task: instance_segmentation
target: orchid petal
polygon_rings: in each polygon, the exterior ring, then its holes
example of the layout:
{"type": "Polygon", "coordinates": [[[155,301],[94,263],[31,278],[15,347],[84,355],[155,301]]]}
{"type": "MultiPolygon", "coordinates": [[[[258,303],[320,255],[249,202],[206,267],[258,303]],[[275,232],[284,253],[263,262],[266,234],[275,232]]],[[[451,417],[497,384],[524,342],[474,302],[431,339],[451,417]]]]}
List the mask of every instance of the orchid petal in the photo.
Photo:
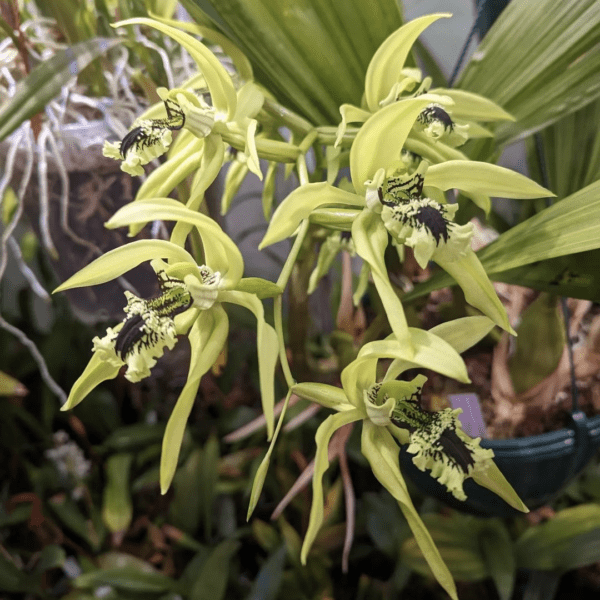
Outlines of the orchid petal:
{"type": "MultiPolygon", "coordinates": [[[[307,382],[297,384],[292,387],[292,392],[301,397],[324,407],[340,411],[358,408],[350,402],[341,388],[325,384],[307,382]]],[[[373,371],[369,386],[375,378],[375,371],[373,371]]]]}
{"type": "Polygon", "coordinates": [[[233,303],[244,307],[253,312],[257,320],[257,343],[260,389],[263,412],[267,423],[268,439],[272,439],[274,427],[274,382],[275,370],[278,359],[278,339],[277,334],[273,327],[265,322],[263,303],[254,295],[239,291],[222,291],[219,297],[219,301],[233,303]]]}
{"type": "Polygon", "coordinates": [[[405,482],[399,467],[399,449],[388,430],[366,421],[363,424],[361,443],[361,452],[368,460],[375,476],[398,502],[405,517],[421,550],[438,582],[454,600],[458,600],[455,584],[451,574],[444,562],[429,532],[420,517],[412,502],[405,482]]]}
{"type": "MultiPolygon", "coordinates": [[[[54,293],[74,288],[100,284],[116,278],[144,262],[160,257],[179,262],[194,262],[192,257],[186,250],[172,243],[162,240],[138,240],[121,247],[112,250],[99,257],[76,273],[55,289],[54,293]]],[[[135,206],[136,202],[127,206],[130,207],[135,206]]]]}
{"type": "MultiPolygon", "coordinates": [[[[127,205],[118,210],[106,224],[109,229],[131,224],[155,220],[176,220],[196,227],[202,236],[206,236],[205,252],[206,264],[216,272],[221,272],[226,282],[226,287],[234,287],[239,281],[243,273],[243,261],[240,251],[234,243],[222,230],[215,221],[200,213],[190,210],[177,201],[169,198],[155,198],[141,200],[127,205]]],[[[179,258],[179,261],[188,259],[179,258]]]]}
{"type": "Polygon", "coordinates": [[[445,190],[456,188],[470,193],[483,194],[496,197],[515,198],[535,198],[555,196],[553,193],[521,174],[506,168],[484,162],[465,160],[450,160],[436,165],[430,166],[425,175],[424,186],[433,186],[445,190]]]}
{"type": "Polygon", "coordinates": [[[277,207],[270,221],[268,229],[258,249],[261,249],[287,238],[296,230],[302,220],[308,217],[315,208],[328,204],[341,205],[348,207],[364,208],[364,200],[355,194],[340,189],[325,183],[310,183],[296,189],[284,199],[282,203],[277,207]]]}
{"type": "Polygon", "coordinates": [[[456,350],[447,342],[430,332],[416,328],[409,328],[409,332],[415,352],[410,354],[405,345],[399,344],[397,340],[391,338],[367,343],[361,349],[356,360],[389,358],[405,361],[406,368],[418,367],[431,369],[439,373],[466,383],[470,382],[464,362],[456,350]]]}
{"type": "Polygon", "coordinates": [[[224,67],[209,49],[193,37],[175,28],[160,22],[147,18],[132,18],[115,23],[112,27],[119,27],[138,24],[153,27],[172,38],[187,50],[204,76],[211,94],[214,107],[226,116],[228,121],[235,115],[237,99],[236,92],[231,79],[224,67]]]}
{"type": "Polygon", "coordinates": [[[209,311],[202,311],[189,332],[191,351],[190,363],[187,381],[178,399],[167,424],[163,440],[160,469],[160,479],[161,493],[165,495],[170,485],[176,470],[183,437],[189,416],[195,401],[200,380],[216,361],[226,341],[229,327],[228,317],[222,307],[217,305],[209,311]]]}
{"type": "Polygon", "coordinates": [[[301,564],[306,564],[308,553],[323,522],[324,513],[323,496],[323,485],[322,478],[329,465],[328,450],[329,442],[332,436],[339,428],[363,418],[363,412],[357,409],[332,414],[320,424],[315,437],[316,445],[316,453],[314,463],[314,471],[312,484],[313,496],[308,527],[304,539],[301,551],[301,564]]]}
{"type": "Polygon", "coordinates": [[[101,358],[98,354],[94,353],[88,364],[80,376],[73,385],[66,403],[61,408],[62,411],[70,410],[77,405],[96,387],[105,380],[116,378],[121,366],[115,366],[101,358]]]}
{"type": "Polygon", "coordinates": [[[352,237],[357,253],[370,265],[374,282],[383,304],[390,324],[399,342],[410,348],[411,344],[407,323],[401,301],[391,287],[384,261],[384,254],[388,241],[388,234],[379,216],[372,211],[364,210],[352,224],[352,237]]]}
{"type": "Polygon", "coordinates": [[[350,167],[353,184],[357,194],[363,195],[365,191],[365,182],[373,178],[379,168],[387,168],[400,159],[400,151],[420,112],[432,102],[431,98],[426,94],[417,98],[404,100],[392,104],[378,111],[362,125],[355,139],[350,152],[350,167]]]}
{"type": "Polygon", "coordinates": [[[367,105],[370,111],[374,112],[378,110],[380,101],[384,100],[393,86],[399,79],[409,53],[418,36],[431,24],[441,18],[448,18],[453,16],[449,13],[437,13],[415,19],[405,24],[385,39],[373,56],[368,67],[365,80],[365,96],[367,105]]]}
{"type": "Polygon", "coordinates": [[[434,260],[455,279],[464,292],[466,301],[489,317],[496,324],[510,333],[516,335],[509,322],[505,308],[500,301],[488,276],[475,253],[471,249],[463,256],[458,256],[446,261],[444,254],[434,255],[434,260]]]}

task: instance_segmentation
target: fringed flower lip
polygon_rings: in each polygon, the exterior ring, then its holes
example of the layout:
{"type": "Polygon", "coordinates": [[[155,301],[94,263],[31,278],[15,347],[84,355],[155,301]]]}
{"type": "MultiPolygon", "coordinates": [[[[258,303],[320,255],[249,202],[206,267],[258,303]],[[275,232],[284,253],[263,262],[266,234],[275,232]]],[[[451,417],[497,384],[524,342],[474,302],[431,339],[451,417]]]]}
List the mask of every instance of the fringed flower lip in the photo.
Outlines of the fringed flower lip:
{"type": "Polygon", "coordinates": [[[486,468],[488,460],[494,457],[493,451],[481,448],[479,438],[473,439],[464,434],[458,417],[462,410],[445,409],[435,412],[426,411],[421,407],[422,390],[427,378],[419,375],[409,382],[395,381],[375,384],[365,391],[365,401],[371,421],[378,425],[384,425],[397,428],[393,433],[401,445],[408,444],[407,452],[414,455],[413,462],[422,471],[428,470],[432,476],[459,500],[466,500],[463,484],[466,479],[474,476],[477,470],[486,468]],[[374,419],[377,409],[383,407],[387,407],[387,420],[382,420],[379,415],[374,419]]]}

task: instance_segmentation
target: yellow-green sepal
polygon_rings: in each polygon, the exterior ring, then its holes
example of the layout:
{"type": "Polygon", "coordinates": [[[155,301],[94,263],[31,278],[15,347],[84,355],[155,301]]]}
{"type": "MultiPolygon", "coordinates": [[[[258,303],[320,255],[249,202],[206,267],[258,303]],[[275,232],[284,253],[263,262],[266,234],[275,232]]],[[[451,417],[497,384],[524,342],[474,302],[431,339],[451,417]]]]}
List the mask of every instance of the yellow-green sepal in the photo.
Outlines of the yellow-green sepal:
{"type": "Polygon", "coordinates": [[[384,261],[384,255],[388,242],[388,233],[379,215],[366,209],[356,218],[352,226],[352,236],[357,254],[369,264],[374,282],[381,299],[391,327],[399,343],[406,345],[407,351],[411,349],[412,344],[408,330],[408,326],[401,301],[394,291],[389,280],[384,261]]]}
{"type": "MultiPolygon", "coordinates": [[[[197,228],[200,234],[207,242],[204,246],[206,264],[216,271],[220,272],[226,282],[225,287],[234,288],[242,277],[243,271],[243,261],[240,251],[234,243],[222,230],[218,224],[207,216],[189,209],[177,201],[169,198],[151,198],[132,203],[121,208],[106,224],[106,228],[114,228],[142,222],[156,220],[177,221],[197,228]]],[[[194,262],[190,255],[186,253],[189,258],[194,262]]]]}
{"type": "Polygon", "coordinates": [[[381,107],[379,103],[387,97],[392,87],[399,79],[409,53],[418,36],[431,24],[441,18],[448,18],[453,16],[449,13],[438,13],[421,17],[408,22],[385,39],[372,57],[368,67],[365,79],[365,97],[368,108],[373,113],[381,107]]]}
{"type": "MultiPolygon", "coordinates": [[[[56,288],[53,293],[80,287],[101,284],[116,278],[144,262],[159,258],[165,258],[177,262],[194,262],[192,257],[186,250],[172,243],[162,240],[138,240],[107,252],[86,266],[56,288]]],[[[130,207],[136,205],[133,203],[128,205],[130,207]]]]}
{"type": "Polygon", "coordinates": [[[454,102],[452,109],[452,115],[453,119],[489,122],[502,120],[515,121],[515,118],[501,107],[487,98],[478,94],[454,88],[437,88],[428,91],[428,93],[449,96],[454,102]]]}
{"type": "Polygon", "coordinates": [[[280,241],[292,235],[299,225],[301,221],[308,217],[315,208],[329,204],[360,208],[364,207],[364,201],[355,194],[337,188],[325,183],[311,183],[300,187],[287,196],[274,212],[267,231],[259,246],[260,249],[280,241]]]}
{"type": "Polygon", "coordinates": [[[303,398],[316,403],[324,407],[340,411],[355,408],[349,401],[343,389],[333,386],[325,384],[310,382],[296,384],[291,388],[293,393],[303,398]]]}
{"type": "Polygon", "coordinates": [[[324,510],[323,487],[323,476],[329,465],[328,450],[329,442],[335,431],[347,424],[363,419],[363,412],[357,409],[350,410],[331,415],[320,424],[315,437],[316,445],[316,452],[314,462],[314,471],[312,485],[313,496],[308,527],[303,542],[300,556],[302,564],[306,564],[307,557],[310,549],[323,522],[324,510]]]}
{"type": "Polygon", "coordinates": [[[355,360],[345,367],[340,376],[343,389],[349,402],[355,407],[364,410],[364,391],[370,388],[376,382],[377,366],[378,359],[373,357],[359,362],[355,360]]]}
{"type": "Polygon", "coordinates": [[[515,509],[525,513],[529,513],[529,510],[494,462],[489,460],[485,469],[481,468],[475,470],[472,476],[476,483],[490,490],[500,497],[507,503],[515,509]]]}
{"type": "Polygon", "coordinates": [[[77,405],[96,387],[102,382],[116,377],[121,367],[115,366],[105,361],[99,356],[95,352],[83,372],[73,385],[69,394],[67,401],[61,408],[62,411],[69,410],[77,405]]]}
{"type": "Polygon", "coordinates": [[[226,341],[229,327],[228,316],[220,305],[216,304],[211,310],[201,311],[188,335],[191,349],[190,364],[186,383],[169,418],[163,439],[160,468],[160,481],[161,493],[165,494],[170,486],[177,467],[182,441],[189,416],[195,401],[201,377],[207,372],[216,361],[226,341]]]}
{"type": "Polygon", "coordinates": [[[367,459],[375,476],[398,502],[415,538],[435,577],[453,600],[458,600],[455,584],[451,574],[443,560],[429,532],[420,517],[412,502],[405,482],[399,467],[399,450],[387,428],[377,426],[365,420],[363,424],[361,443],[361,452],[367,459]]]}
{"type": "MultiPolygon", "coordinates": [[[[465,383],[470,382],[464,362],[456,350],[447,342],[430,332],[416,328],[409,328],[409,333],[411,337],[414,352],[408,352],[406,346],[390,336],[385,340],[372,341],[364,345],[359,352],[356,360],[390,358],[396,360],[403,370],[416,367],[427,368],[465,383]]],[[[386,374],[386,380],[392,378],[386,374]]]]}
{"type": "Polygon", "coordinates": [[[275,283],[258,277],[249,277],[240,279],[234,290],[255,295],[258,299],[273,298],[283,294],[283,289],[275,283]]]}
{"type": "Polygon", "coordinates": [[[464,160],[451,160],[429,167],[425,176],[424,185],[436,187],[445,190],[456,188],[462,191],[474,194],[484,194],[489,196],[511,198],[535,198],[555,196],[555,194],[523,175],[512,170],[485,162],[464,160]]]}
{"type": "Polygon", "coordinates": [[[228,168],[224,183],[224,188],[221,200],[221,215],[226,215],[230,209],[232,201],[237,194],[241,185],[248,173],[249,169],[247,163],[234,159],[228,168]]]}
{"type": "Polygon", "coordinates": [[[453,277],[464,292],[466,301],[490,318],[493,322],[513,335],[517,335],[509,323],[508,316],[504,307],[500,301],[486,272],[476,254],[470,249],[462,256],[456,256],[447,261],[443,253],[438,253],[434,260],[447,272],[453,277]]]}
{"type": "Polygon", "coordinates": [[[264,483],[269,466],[272,453],[284,420],[288,405],[292,394],[291,388],[287,393],[283,408],[281,413],[273,436],[268,449],[256,472],[251,491],[249,505],[247,515],[247,520],[249,520],[258,502],[264,483]]]}
{"type": "Polygon", "coordinates": [[[256,296],[242,291],[224,291],[219,294],[219,301],[234,303],[250,310],[255,316],[257,320],[257,345],[260,389],[262,406],[267,425],[268,439],[272,439],[274,428],[274,409],[275,399],[274,384],[275,370],[278,359],[278,337],[274,328],[265,322],[263,305],[256,296]]]}
{"type": "Polygon", "coordinates": [[[382,168],[386,169],[399,160],[402,147],[420,112],[436,99],[425,94],[417,98],[403,100],[384,107],[371,116],[361,127],[355,139],[350,152],[350,166],[353,184],[357,194],[364,195],[366,190],[365,182],[373,178],[378,169],[382,168]]]}
{"type": "Polygon", "coordinates": [[[350,104],[342,104],[340,107],[340,111],[342,119],[337,129],[335,142],[334,146],[337,147],[339,146],[345,133],[349,123],[364,123],[371,116],[370,112],[362,109],[350,104]]]}
{"type": "Polygon", "coordinates": [[[253,71],[252,66],[249,60],[237,46],[227,37],[214,29],[195,23],[164,18],[154,14],[149,10],[150,17],[166,25],[198,35],[209,40],[214,44],[218,44],[222,49],[226,55],[230,57],[241,79],[245,81],[249,81],[253,79],[253,71]]]}
{"type": "Polygon", "coordinates": [[[211,94],[213,106],[229,120],[235,114],[237,102],[237,95],[230,76],[213,53],[200,42],[185,32],[155,20],[147,18],[132,18],[115,23],[112,27],[119,27],[129,25],[146,25],[154,28],[169,36],[186,49],[193,58],[204,77],[211,94]]]}

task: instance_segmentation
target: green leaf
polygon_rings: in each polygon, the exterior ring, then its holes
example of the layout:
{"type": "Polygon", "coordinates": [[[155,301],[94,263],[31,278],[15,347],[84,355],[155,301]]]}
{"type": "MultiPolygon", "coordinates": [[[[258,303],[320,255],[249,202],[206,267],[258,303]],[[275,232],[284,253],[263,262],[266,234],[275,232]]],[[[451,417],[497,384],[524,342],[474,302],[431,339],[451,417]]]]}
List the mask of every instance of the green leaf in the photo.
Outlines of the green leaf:
{"type": "Polygon", "coordinates": [[[313,496],[308,526],[301,549],[301,563],[305,565],[309,551],[323,522],[324,512],[323,485],[322,478],[329,465],[328,448],[331,437],[338,429],[350,423],[363,419],[364,412],[357,409],[353,409],[331,415],[320,424],[315,437],[316,447],[316,453],[314,461],[314,471],[312,483],[313,496]]]}
{"type": "Polygon", "coordinates": [[[600,262],[600,249],[554,258],[489,275],[493,280],[528,287],[560,296],[590,300],[595,302],[600,301],[600,273],[597,267],[600,262]]]}
{"type": "Polygon", "coordinates": [[[188,334],[191,349],[190,364],[187,381],[179,397],[168,421],[163,440],[160,470],[160,477],[161,493],[165,494],[169,488],[177,467],[180,450],[187,422],[195,400],[201,377],[210,369],[217,359],[223,347],[227,337],[229,326],[227,315],[220,305],[215,305],[210,309],[201,313],[188,334]]]}
{"type": "Polygon", "coordinates": [[[440,164],[430,166],[425,175],[424,185],[437,187],[443,190],[455,188],[471,194],[483,194],[496,197],[513,198],[537,198],[554,196],[555,195],[532,180],[517,172],[497,165],[476,161],[449,160],[440,164]]]}
{"type": "Polygon", "coordinates": [[[212,0],[208,3],[201,0],[193,0],[204,9],[209,4],[219,23],[229,36],[252,62],[256,79],[287,105],[316,124],[337,124],[339,119],[338,106],[347,102],[360,105],[365,73],[369,61],[380,43],[401,24],[399,8],[394,0],[379,0],[366,4],[353,0],[349,3],[338,0],[298,0],[292,8],[276,0],[212,0]]]}
{"type": "Polygon", "coordinates": [[[528,306],[522,314],[517,329],[518,336],[514,343],[514,351],[509,358],[508,363],[511,380],[516,393],[520,394],[532,388],[554,372],[558,365],[564,349],[566,340],[564,328],[564,321],[558,296],[542,293],[528,306]]]}
{"type": "Polygon", "coordinates": [[[407,487],[399,468],[399,453],[398,448],[391,435],[384,427],[378,427],[364,420],[361,441],[361,451],[369,462],[375,476],[379,481],[398,502],[418,544],[430,567],[436,579],[453,600],[458,600],[456,589],[452,576],[441,556],[431,536],[415,508],[408,492],[407,487]]]}
{"type": "Polygon", "coordinates": [[[59,95],[63,87],[95,58],[120,43],[120,40],[100,38],[90,40],[78,43],[64,50],[58,50],[54,56],[35,67],[21,83],[12,99],[3,108],[0,112],[0,142],[4,139],[25,121],[43,110],[46,105],[54,98],[59,95]]]}
{"type": "Polygon", "coordinates": [[[558,202],[502,234],[496,241],[482,250],[478,255],[486,270],[490,273],[503,271],[542,260],[595,249],[600,247],[600,180],[558,202]]]}
{"type": "Polygon", "coordinates": [[[278,550],[270,554],[270,555],[261,567],[249,593],[244,600],[276,600],[284,577],[284,571],[286,560],[288,554],[286,546],[282,545],[278,550]]]}
{"type": "Polygon", "coordinates": [[[314,209],[327,205],[340,205],[346,207],[364,208],[365,204],[363,199],[352,193],[339,189],[324,182],[304,185],[296,189],[286,197],[276,209],[271,218],[266,234],[259,245],[260,249],[287,238],[296,230],[302,220],[309,216],[314,209]]]}
{"type": "Polygon", "coordinates": [[[210,554],[204,562],[196,580],[193,583],[189,595],[189,600],[220,600],[225,597],[229,572],[229,564],[231,559],[237,552],[241,545],[239,541],[233,540],[225,540],[218,545],[210,554]]]}
{"type": "Polygon", "coordinates": [[[237,291],[255,295],[258,299],[273,298],[282,294],[283,292],[282,288],[275,283],[258,277],[247,277],[240,280],[235,289],[237,291]]]}
{"type": "Polygon", "coordinates": [[[375,112],[380,108],[379,103],[387,97],[392,87],[401,77],[401,71],[405,66],[406,60],[416,39],[429,25],[441,18],[448,18],[453,16],[449,13],[438,13],[424,16],[408,22],[388,37],[379,47],[373,56],[367,70],[365,81],[365,97],[367,106],[371,112],[375,112]]]}
{"type": "Polygon", "coordinates": [[[550,520],[537,526],[527,529],[516,542],[517,562],[519,567],[532,569],[549,570],[555,569],[565,571],[597,562],[600,558],[600,507],[596,504],[584,504],[561,510],[550,520]]]}
{"type": "Polygon", "coordinates": [[[31,576],[24,571],[20,569],[2,553],[0,556],[0,589],[6,592],[13,593],[35,593],[39,591],[36,584],[31,581],[31,576]]]}
{"type": "Polygon", "coordinates": [[[133,514],[133,508],[129,484],[129,475],[133,456],[127,452],[110,456],[105,463],[106,484],[103,491],[102,518],[111,533],[123,533],[129,528],[133,514]]]}
{"type": "Polygon", "coordinates": [[[267,425],[268,439],[272,438],[274,427],[274,411],[275,397],[274,384],[275,370],[278,360],[278,350],[279,346],[277,334],[274,328],[265,322],[264,309],[260,300],[254,295],[238,291],[222,291],[220,295],[221,302],[230,302],[245,307],[253,313],[257,320],[257,345],[261,399],[263,411],[267,425]]]}
{"type": "Polygon", "coordinates": [[[512,598],[516,574],[516,566],[512,540],[506,527],[499,521],[492,520],[482,528],[479,537],[479,544],[489,573],[493,580],[501,600],[508,600],[512,598]]]}
{"type": "Polygon", "coordinates": [[[190,453],[185,463],[180,466],[174,476],[173,481],[174,495],[169,507],[169,511],[171,518],[170,523],[193,536],[197,531],[203,510],[203,472],[205,468],[203,464],[204,453],[202,448],[194,448],[190,453]]]}
{"type": "Polygon", "coordinates": [[[600,69],[600,17],[596,0],[576,0],[558,4],[553,0],[539,0],[533,4],[527,0],[513,0],[502,13],[486,36],[461,76],[459,87],[481,94],[497,103],[514,116],[517,121],[497,128],[497,138],[502,142],[509,142],[537,131],[587,104],[600,96],[600,84],[596,76],[600,69]]]}
{"type": "Polygon", "coordinates": [[[170,578],[158,573],[151,573],[145,572],[129,567],[123,568],[112,568],[95,571],[81,575],[73,580],[73,584],[76,588],[83,589],[93,589],[102,586],[111,586],[120,590],[132,592],[147,593],[163,593],[177,590],[177,582],[170,578]]]}

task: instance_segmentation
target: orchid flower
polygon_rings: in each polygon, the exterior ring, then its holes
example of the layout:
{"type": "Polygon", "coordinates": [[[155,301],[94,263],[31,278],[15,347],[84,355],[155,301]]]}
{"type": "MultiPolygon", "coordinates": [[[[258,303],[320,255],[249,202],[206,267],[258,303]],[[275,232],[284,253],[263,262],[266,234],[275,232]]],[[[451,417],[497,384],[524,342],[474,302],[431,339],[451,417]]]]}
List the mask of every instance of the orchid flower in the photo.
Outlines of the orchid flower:
{"type": "Polygon", "coordinates": [[[423,149],[423,141],[431,149],[426,158],[434,163],[436,154],[441,152],[445,160],[452,158],[457,159],[465,157],[452,149],[473,137],[489,137],[493,134],[476,122],[483,121],[514,120],[512,116],[491,101],[477,94],[463,91],[443,88],[431,89],[431,77],[423,78],[420,69],[405,66],[412,46],[422,32],[433,23],[441,18],[451,17],[450,13],[438,13],[421,17],[407,23],[389,36],[380,46],[370,61],[365,78],[365,93],[362,107],[345,104],[340,107],[342,118],[338,131],[336,146],[340,143],[349,123],[363,123],[375,112],[395,102],[401,102],[426,94],[431,101],[418,115],[410,135],[411,141],[423,149]],[[457,123],[454,119],[460,120],[462,124],[457,123]]]}
{"type": "Polygon", "coordinates": [[[167,425],[163,442],[160,475],[161,490],[165,494],[174,475],[186,424],[194,402],[201,378],[216,361],[227,339],[229,323],[222,303],[233,303],[249,309],[256,317],[260,388],[269,437],[273,434],[274,374],[278,353],[277,333],[265,320],[261,298],[281,293],[275,284],[259,279],[242,279],[243,261],[238,248],[213,220],[187,208],[175,200],[164,198],[132,203],[118,211],[107,223],[107,227],[112,228],[155,220],[176,220],[196,227],[203,240],[205,260],[200,266],[184,248],[165,240],[139,240],[106,253],[64,282],[56,291],[103,283],[117,277],[148,260],[157,275],[161,295],[151,299],[139,298],[126,290],[125,320],[114,327],[109,327],[105,336],[93,339],[93,355],[85,370],[73,386],[63,410],[77,406],[100,382],[116,377],[122,367],[126,365],[125,377],[135,383],[150,375],[151,370],[166,348],[172,349],[180,335],[187,335],[192,346],[188,378],[167,425]]]}
{"type": "Polygon", "coordinates": [[[350,170],[354,193],[333,186],[326,182],[305,184],[294,191],[276,208],[260,248],[273,244],[293,234],[300,223],[307,218],[332,229],[351,230],[355,250],[368,264],[392,328],[399,342],[410,344],[410,338],[401,303],[391,286],[384,261],[384,255],[389,233],[397,245],[412,246],[422,267],[431,259],[451,274],[464,291],[466,300],[506,330],[512,332],[506,313],[489,279],[477,257],[470,247],[472,232],[470,225],[458,226],[452,221],[457,205],[446,203],[444,191],[455,188],[468,193],[517,198],[545,197],[553,194],[524,176],[505,168],[483,162],[451,160],[431,166],[424,160],[412,175],[402,160],[403,145],[417,117],[429,102],[424,96],[388,105],[371,116],[360,129],[350,151],[350,170]]]}
{"type": "MultiPolygon", "coordinates": [[[[204,95],[196,93],[194,88],[157,89],[166,109],[166,118],[149,118],[145,115],[135,122],[133,127],[121,142],[105,143],[104,155],[123,161],[121,169],[132,175],[140,175],[144,173],[142,166],[166,152],[172,141],[172,131],[186,129],[199,139],[213,137],[220,141],[224,135],[245,139],[245,152],[250,170],[262,179],[254,137],[257,129],[257,122],[254,118],[261,108],[264,100],[263,94],[254,83],[248,82],[236,91],[233,81],[218,59],[200,42],[190,35],[176,28],[156,20],[145,18],[134,18],[115,23],[115,27],[138,24],[150,26],[170,36],[190,53],[202,75],[212,103],[208,103],[204,95]]],[[[223,144],[214,143],[204,146],[204,152],[219,153],[222,165],[223,144]]],[[[156,113],[154,106],[149,112],[156,113]]]]}
{"type": "MultiPolygon", "coordinates": [[[[304,564],[323,521],[324,515],[322,478],[329,465],[328,454],[329,441],[336,430],[349,423],[362,422],[361,450],[377,478],[398,502],[433,573],[452,598],[456,598],[456,590],[451,576],[411,500],[399,466],[399,445],[406,445],[415,465],[435,478],[458,499],[465,500],[463,484],[468,477],[493,491],[518,510],[529,511],[492,460],[494,451],[480,447],[480,438],[473,439],[463,432],[458,417],[460,410],[447,409],[437,412],[429,412],[420,407],[421,391],[426,378],[419,374],[411,381],[399,381],[395,379],[407,369],[428,368],[463,382],[469,381],[465,365],[459,354],[478,342],[492,329],[494,323],[485,316],[464,317],[438,326],[428,331],[409,327],[409,334],[417,351],[412,355],[392,334],[385,340],[368,343],[360,351],[357,358],[341,372],[342,388],[318,383],[300,383],[293,386],[290,392],[335,411],[319,427],[316,434],[316,451],[313,481],[313,500],[308,527],[301,553],[301,559],[304,564]],[[381,381],[376,378],[379,359],[393,359],[381,381]]],[[[270,457],[270,449],[257,474],[251,497],[250,513],[256,504],[270,457]]],[[[279,424],[270,447],[274,444],[279,428],[279,424]]]]}

